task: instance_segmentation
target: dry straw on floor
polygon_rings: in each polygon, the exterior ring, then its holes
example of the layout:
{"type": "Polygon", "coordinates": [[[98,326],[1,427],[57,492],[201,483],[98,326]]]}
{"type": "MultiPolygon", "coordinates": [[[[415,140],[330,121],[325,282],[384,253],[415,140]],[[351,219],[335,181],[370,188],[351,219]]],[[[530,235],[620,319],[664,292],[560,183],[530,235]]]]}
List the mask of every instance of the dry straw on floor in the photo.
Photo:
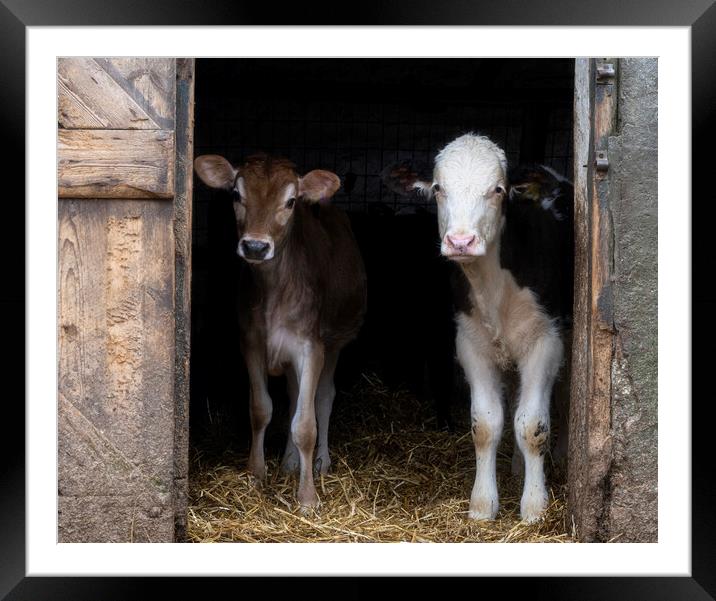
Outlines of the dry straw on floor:
{"type": "Polygon", "coordinates": [[[317,512],[301,516],[295,500],[296,477],[280,475],[277,457],[268,461],[268,478],[260,490],[246,470],[246,453],[210,453],[197,450],[193,452],[190,490],[189,539],[197,542],[574,542],[571,525],[567,523],[563,485],[553,486],[550,492],[550,505],[543,519],[529,526],[518,520],[522,479],[510,474],[511,444],[505,444],[498,455],[498,483],[501,505],[497,520],[477,522],[467,519],[468,502],[475,471],[474,450],[467,423],[457,427],[455,433],[437,431],[431,421],[432,409],[407,392],[388,390],[376,376],[364,376],[360,385],[337,398],[331,425],[332,473],[317,478],[316,484],[321,503],[317,512]]]}

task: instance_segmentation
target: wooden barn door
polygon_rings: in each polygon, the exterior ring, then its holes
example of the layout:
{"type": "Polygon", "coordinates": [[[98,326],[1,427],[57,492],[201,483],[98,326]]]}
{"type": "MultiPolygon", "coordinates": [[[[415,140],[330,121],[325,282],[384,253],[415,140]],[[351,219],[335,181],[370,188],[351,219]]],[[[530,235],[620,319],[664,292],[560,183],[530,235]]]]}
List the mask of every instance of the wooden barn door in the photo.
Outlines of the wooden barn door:
{"type": "Polygon", "coordinates": [[[70,58],[58,60],[58,293],[58,397],[59,493],[58,541],[63,542],[169,542],[183,538],[186,520],[189,327],[189,291],[194,64],[192,59],[144,58],[70,58]]]}
{"type": "Polygon", "coordinates": [[[574,142],[575,188],[575,288],[569,445],[569,511],[581,541],[655,542],[657,538],[657,154],[657,62],[656,58],[598,59],[579,58],[575,67],[574,142]]]}

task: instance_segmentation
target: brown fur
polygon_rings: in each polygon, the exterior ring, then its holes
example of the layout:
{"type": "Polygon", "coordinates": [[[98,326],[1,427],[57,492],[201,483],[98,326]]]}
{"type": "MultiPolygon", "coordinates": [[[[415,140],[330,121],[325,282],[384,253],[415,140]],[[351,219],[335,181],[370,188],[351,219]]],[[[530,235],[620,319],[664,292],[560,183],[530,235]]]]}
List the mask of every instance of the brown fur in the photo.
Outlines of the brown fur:
{"type": "MultiPolygon", "coordinates": [[[[278,213],[291,210],[281,206],[283,192],[289,184],[293,184],[298,194],[300,185],[294,164],[286,159],[260,154],[249,157],[239,171],[246,190],[245,216],[242,223],[237,221],[239,238],[246,234],[271,236],[276,246],[274,259],[252,267],[252,283],[241,288],[240,312],[246,344],[265,344],[267,328],[279,323],[299,337],[307,337],[323,343],[328,350],[339,349],[356,336],[364,317],[366,301],[366,284],[363,263],[347,218],[340,210],[329,205],[311,206],[307,201],[299,200],[285,225],[276,218],[278,213]]],[[[272,366],[274,372],[280,366],[272,366]]]]}
{"type": "Polygon", "coordinates": [[[318,502],[312,474],[315,443],[321,427],[317,456],[318,470],[325,471],[330,463],[327,448],[328,421],[335,392],[333,377],[338,355],[342,347],[356,335],[362,323],[366,307],[366,278],[362,260],[346,216],[324,202],[334,194],[340,185],[339,177],[329,171],[315,170],[299,178],[291,161],[261,154],[251,157],[237,170],[219,155],[203,155],[195,160],[196,173],[209,186],[233,191],[240,196],[234,204],[240,243],[237,252],[251,263],[240,285],[239,309],[242,351],[249,371],[252,436],[249,468],[259,479],[265,476],[264,435],[272,414],[272,403],[266,384],[266,376],[286,373],[292,409],[291,433],[284,460],[287,469],[295,468],[295,452],[300,456],[298,500],[302,507],[314,507],[318,502]],[[253,251],[249,244],[264,244],[263,250],[253,251]]]}
{"type": "MultiPolygon", "coordinates": [[[[265,344],[267,330],[274,324],[281,324],[298,336],[319,340],[329,349],[339,349],[355,337],[362,323],[366,306],[366,282],[363,264],[346,216],[335,207],[325,206],[313,208],[299,201],[285,233],[277,244],[275,259],[252,267],[253,284],[243,286],[239,304],[246,344],[265,344]]],[[[279,371],[279,365],[271,365],[271,372],[279,371]]]]}
{"type": "MultiPolygon", "coordinates": [[[[297,194],[314,201],[334,192],[334,175],[327,172],[313,172],[299,179],[289,162],[269,159],[248,162],[240,171],[246,192],[244,220],[239,223],[239,238],[245,233],[272,238],[274,245],[274,257],[251,266],[252,283],[241,287],[239,307],[242,336],[242,351],[248,362],[256,362],[252,377],[257,392],[252,397],[252,407],[266,405],[258,378],[286,373],[289,380],[295,379],[295,397],[290,400],[296,408],[292,418],[290,438],[300,457],[298,500],[302,508],[316,506],[318,499],[313,480],[313,460],[318,431],[316,412],[324,416],[323,433],[327,431],[332,395],[327,407],[318,408],[316,396],[322,378],[328,377],[332,388],[333,369],[341,348],[356,336],[364,317],[366,306],[366,279],[362,260],[346,216],[333,206],[309,205],[307,200],[298,200],[291,209],[286,206],[286,185],[295,184],[297,194]],[[332,366],[325,377],[323,372],[327,364],[332,366]]],[[[261,477],[264,473],[263,434],[268,421],[254,425],[249,468],[261,477]]],[[[320,471],[328,468],[328,455],[318,457],[320,471]]],[[[290,470],[290,441],[283,459],[290,470]]],[[[321,449],[327,454],[325,438],[321,449]]]]}
{"type": "Polygon", "coordinates": [[[551,319],[546,314],[532,291],[518,285],[509,271],[501,268],[494,255],[500,251],[494,248],[486,258],[464,266],[460,271],[453,289],[456,298],[455,303],[459,311],[471,317],[474,327],[484,333],[481,337],[491,341],[490,355],[495,363],[503,369],[508,368],[512,362],[519,363],[527,354],[540,338],[547,334],[551,327],[551,319]]]}

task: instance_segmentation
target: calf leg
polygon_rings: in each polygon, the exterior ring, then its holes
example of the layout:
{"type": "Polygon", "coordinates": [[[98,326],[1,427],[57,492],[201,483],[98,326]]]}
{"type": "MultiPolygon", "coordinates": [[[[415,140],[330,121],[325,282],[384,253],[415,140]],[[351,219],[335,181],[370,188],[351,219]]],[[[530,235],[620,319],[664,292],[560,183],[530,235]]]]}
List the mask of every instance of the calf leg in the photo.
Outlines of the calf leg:
{"type": "Polygon", "coordinates": [[[313,477],[313,454],[316,442],[317,428],[316,424],[315,403],[316,392],[324,361],[323,347],[315,343],[306,343],[302,346],[299,356],[294,359],[294,368],[299,377],[299,388],[296,406],[296,410],[291,422],[291,435],[299,453],[300,470],[299,474],[298,501],[302,508],[315,507],[318,503],[313,477]]]}
{"type": "Polygon", "coordinates": [[[266,428],[271,420],[272,412],[272,401],[269,395],[267,385],[267,377],[264,360],[260,353],[249,350],[245,353],[250,383],[250,417],[252,432],[252,440],[248,464],[248,470],[261,480],[265,479],[266,472],[264,452],[264,437],[266,428]]]}
{"type": "Polygon", "coordinates": [[[316,408],[318,432],[318,443],[314,465],[315,470],[320,473],[327,473],[331,463],[328,448],[328,433],[329,421],[336,392],[334,382],[334,375],[339,353],[335,351],[326,353],[324,366],[320,378],[316,395],[316,408]]]}
{"type": "Polygon", "coordinates": [[[471,428],[476,456],[476,476],[471,496],[468,516],[473,519],[495,519],[499,506],[496,477],[496,453],[503,426],[503,408],[497,371],[487,355],[480,352],[479,345],[458,327],[456,342],[457,357],[465,372],[471,390],[471,428]]]}
{"type": "Polygon", "coordinates": [[[516,441],[524,457],[525,467],[525,477],[523,493],[520,507],[522,519],[529,523],[538,519],[547,506],[548,499],[544,475],[544,456],[549,447],[550,426],[549,405],[552,388],[562,355],[562,347],[558,336],[550,329],[545,335],[541,336],[519,364],[521,387],[518,405],[514,421],[516,441]]]}
{"type": "MultiPolygon", "coordinates": [[[[299,454],[289,428],[286,445],[281,465],[281,470],[285,473],[292,473],[298,470],[299,466],[299,454]]],[[[295,415],[299,386],[298,381],[298,377],[292,368],[287,370],[286,378],[287,384],[287,392],[289,400],[289,424],[295,415]]]]}

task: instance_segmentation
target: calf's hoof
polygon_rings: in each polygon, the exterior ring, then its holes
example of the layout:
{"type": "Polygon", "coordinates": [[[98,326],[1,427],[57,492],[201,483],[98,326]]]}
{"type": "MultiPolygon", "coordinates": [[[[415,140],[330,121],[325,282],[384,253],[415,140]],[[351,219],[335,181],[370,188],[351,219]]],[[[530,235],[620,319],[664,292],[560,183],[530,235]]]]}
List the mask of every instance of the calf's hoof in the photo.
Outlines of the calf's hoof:
{"type": "Polygon", "coordinates": [[[473,520],[494,520],[497,514],[499,506],[498,499],[489,497],[473,497],[471,499],[468,513],[468,517],[473,520]]]}
{"type": "Polygon", "coordinates": [[[535,492],[523,494],[521,501],[520,510],[522,521],[528,524],[534,523],[541,518],[548,506],[548,497],[546,491],[535,491],[535,492]]]}
{"type": "Polygon", "coordinates": [[[327,453],[316,456],[313,466],[315,474],[327,474],[331,465],[331,461],[328,453],[327,453]]]}
{"type": "Polygon", "coordinates": [[[317,507],[306,506],[300,505],[298,512],[300,516],[305,517],[317,516],[317,507]]]}
{"type": "Polygon", "coordinates": [[[300,465],[300,461],[298,453],[286,453],[282,459],[280,469],[283,474],[292,474],[298,471],[300,465]]]}
{"type": "Polygon", "coordinates": [[[267,475],[267,471],[265,463],[259,463],[250,459],[248,465],[248,471],[254,478],[259,485],[265,480],[267,475]]]}
{"type": "Polygon", "coordinates": [[[308,493],[304,494],[299,493],[298,497],[299,505],[299,513],[302,515],[309,515],[317,508],[319,504],[319,500],[317,495],[314,490],[312,493],[308,493]]]}

